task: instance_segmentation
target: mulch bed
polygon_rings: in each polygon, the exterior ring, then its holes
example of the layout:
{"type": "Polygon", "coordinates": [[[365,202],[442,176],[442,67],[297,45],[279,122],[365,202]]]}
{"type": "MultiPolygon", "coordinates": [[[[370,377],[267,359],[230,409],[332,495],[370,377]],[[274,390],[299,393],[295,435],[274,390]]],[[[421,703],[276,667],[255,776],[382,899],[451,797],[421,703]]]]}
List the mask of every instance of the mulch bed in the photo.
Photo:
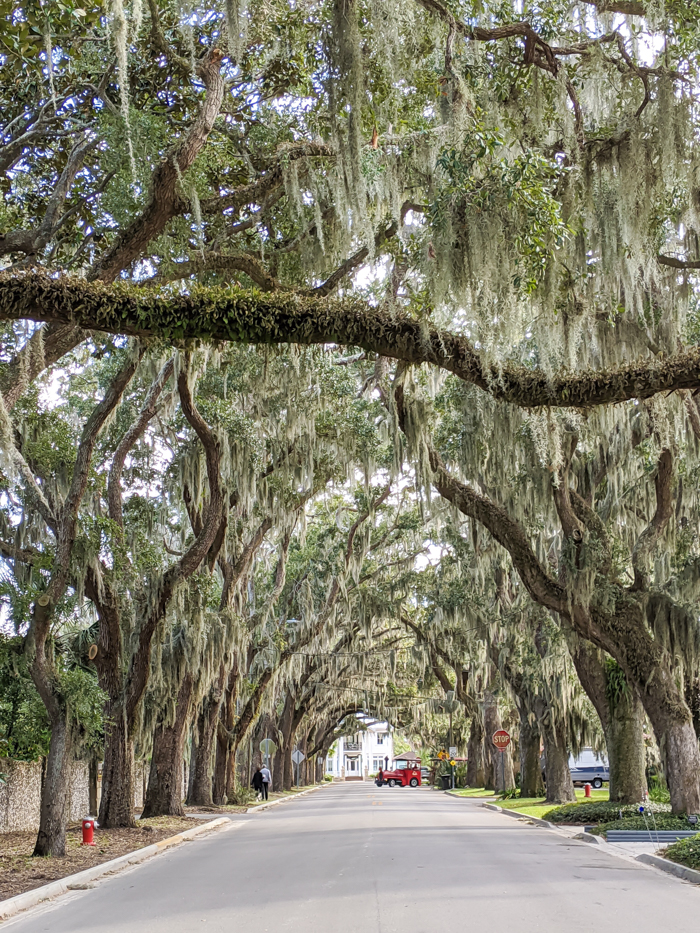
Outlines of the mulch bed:
{"type": "Polygon", "coordinates": [[[96,845],[92,847],[81,846],[82,833],[80,824],[70,824],[67,833],[67,853],[64,857],[31,858],[36,839],[36,832],[19,832],[0,834],[0,901],[155,843],[197,825],[202,825],[202,819],[170,817],[158,817],[140,822],[135,829],[96,829],[94,838],[96,845]]]}

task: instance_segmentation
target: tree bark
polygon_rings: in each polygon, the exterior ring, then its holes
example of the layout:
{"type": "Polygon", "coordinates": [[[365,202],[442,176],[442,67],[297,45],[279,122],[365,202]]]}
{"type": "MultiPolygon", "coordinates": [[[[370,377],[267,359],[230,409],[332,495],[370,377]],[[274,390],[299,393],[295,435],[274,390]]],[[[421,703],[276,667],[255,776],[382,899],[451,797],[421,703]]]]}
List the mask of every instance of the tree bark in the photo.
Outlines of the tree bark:
{"type": "MultiPolygon", "coordinates": [[[[227,674],[227,667],[222,661],[217,678],[209,694],[203,702],[201,711],[197,719],[196,739],[193,743],[192,778],[189,789],[187,801],[189,805],[214,806],[214,783],[213,766],[214,744],[224,699],[224,685],[227,674]]],[[[234,679],[234,689],[237,669],[235,663],[232,672],[234,679]]]]}
{"type": "Polygon", "coordinates": [[[229,758],[232,754],[235,759],[230,736],[235,722],[237,689],[238,667],[235,663],[229,673],[225,694],[217,721],[216,736],[216,753],[214,775],[213,797],[216,804],[223,804],[231,789],[235,787],[235,780],[230,786],[229,758]]]}
{"type": "Polygon", "coordinates": [[[213,807],[214,803],[213,796],[213,766],[214,742],[218,717],[210,722],[209,710],[205,708],[201,711],[197,719],[196,737],[192,740],[191,778],[187,796],[187,804],[193,806],[213,807]]]}
{"type": "Polygon", "coordinates": [[[154,731],[153,747],[148,787],[142,818],[148,818],[158,816],[184,816],[183,797],[183,768],[185,740],[190,717],[193,683],[193,676],[188,672],[184,677],[178,692],[175,718],[172,724],[159,723],[154,731]]]}
{"type": "Polygon", "coordinates": [[[225,804],[227,795],[228,762],[230,751],[230,743],[228,735],[219,724],[216,733],[215,762],[214,767],[213,790],[213,798],[215,805],[221,805],[225,804]]]}
{"type": "Polygon", "coordinates": [[[41,796],[40,825],[33,856],[62,856],[66,854],[66,830],[68,795],[70,782],[72,758],[72,732],[66,713],[52,722],[50,743],[41,796]]]}
{"type": "Polygon", "coordinates": [[[604,653],[590,643],[578,638],[569,629],[566,633],[570,653],[583,688],[598,713],[606,740],[610,774],[609,792],[611,801],[622,803],[636,803],[643,800],[646,789],[646,754],[643,728],[644,710],[636,690],[627,684],[626,690],[617,693],[617,700],[611,702],[604,653]]]}
{"type": "Polygon", "coordinates": [[[698,750],[698,742],[689,711],[676,707],[670,702],[673,699],[662,694],[661,700],[656,696],[646,696],[645,708],[654,728],[664,762],[671,798],[672,812],[677,813],[700,813],[700,754],[698,750]]]}
{"type": "Polygon", "coordinates": [[[89,762],[89,814],[96,817],[98,812],[98,773],[99,763],[96,756],[92,755],[89,762]]]}
{"type": "Polygon", "coordinates": [[[480,717],[474,716],[471,722],[467,753],[467,772],[466,779],[468,787],[485,787],[484,754],[484,728],[480,717]]]}
{"type": "Polygon", "coordinates": [[[609,719],[605,732],[610,771],[610,800],[621,803],[633,804],[643,802],[647,790],[646,775],[646,751],[643,728],[644,718],[644,710],[635,690],[629,687],[611,708],[609,719]]]}
{"type": "Polygon", "coordinates": [[[562,723],[553,723],[551,707],[542,718],[541,723],[545,752],[546,794],[546,802],[554,804],[563,804],[577,801],[568,764],[568,750],[566,738],[566,730],[562,723]]]}
{"type": "Polygon", "coordinates": [[[103,767],[102,794],[100,803],[99,822],[103,828],[134,827],[134,750],[133,741],[130,736],[123,706],[108,704],[107,713],[107,725],[105,737],[105,757],[103,767]]]}
{"type": "Polygon", "coordinates": [[[520,715],[519,742],[520,746],[520,790],[522,798],[541,797],[545,791],[540,760],[540,730],[537,725],[530,722],[527,710],[521,708],[520,715]]]}
{"type": "Polygon", "coordinates": [[[275,754],[273,778],[273,790],[278,791],[291,789],[292,784],[291,753],[292,737],[295,701],[295,696],[291,689],[288,689],[278,727],[278,731],[281,735],[281,745],[275,754]]]}

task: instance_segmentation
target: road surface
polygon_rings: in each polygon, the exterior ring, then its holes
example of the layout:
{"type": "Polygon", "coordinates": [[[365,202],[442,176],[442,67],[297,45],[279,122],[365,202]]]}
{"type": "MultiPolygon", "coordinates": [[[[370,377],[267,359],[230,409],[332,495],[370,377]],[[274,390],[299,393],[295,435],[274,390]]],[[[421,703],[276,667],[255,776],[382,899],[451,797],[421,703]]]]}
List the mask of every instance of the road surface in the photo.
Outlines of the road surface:
{"type": "Polygon", "coordinates": [[[5,923],[2,928],[17,933],[242,933],[432,933],[439,930],[498,933],[697,933],[700,913],[700,889],[640,865],[605,854],[594,845],[570,840],[550,831],[520,823],[478,805],[426,789],[381,788],[359,783],[329,785],[307,796],[257,814],[245,815],[233,829],[186,843],[135,868],[99,882],[93,890],[75,892],[5,923]]]}

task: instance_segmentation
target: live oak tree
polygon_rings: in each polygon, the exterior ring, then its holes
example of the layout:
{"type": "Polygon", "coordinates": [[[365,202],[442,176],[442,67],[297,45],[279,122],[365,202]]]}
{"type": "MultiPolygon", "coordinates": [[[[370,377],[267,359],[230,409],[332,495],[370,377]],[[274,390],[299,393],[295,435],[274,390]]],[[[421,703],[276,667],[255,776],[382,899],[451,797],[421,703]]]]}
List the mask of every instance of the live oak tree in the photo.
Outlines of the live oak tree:
{"type": "MultiPolygon", "coordinates": [[[[438,392],[445,373],[457,401],[437,447],[429,442],[430,410],[410,402],[404,424],[424,480],[507,548],[530,596],[571,628],[571,639],[590,643],[614,657],[650,717],[666,755],[675,809],[699,809],[698,754],[691,709],[697,685],[694,513],[695,456],[690,432],[700,433],[698,328],[694,310],[697,256],[697,17],[689,0],[659,4],[624,0],[487,4],[437,0],[315,0],[187,7],[150,0],[147,11],[118,1],[109,10],[29,3],[6,12],[10,27],[0,55],[3,121],[0,142],[4,198],[0,219],[3,448],[44,526],[36,532],[51,542],[44,589],[34,602],[27,646],[35,681],[56,726],[51,781],[69,745],[65,706],[45,648],[55,607],[70,586],[78,515],[91,479],[93,453],[139,367],[139,359],[174,342],[183,360],[199,353],[188,341],[348,346],[377,367],[372,385],[390,407],[385,359],[422,367],[415,376],[426,398],[438,392]],[[113,353],[122,363],[86,420],[70,480],[48,496],[24,453],[9,412],[36,378],[74,348],[115,346],[91,331],[140,338],[128,353],[120,342],[113,353]],[[631,459],[643,506],[622,518],[624,467],[631,459]],[[468,420],[472,410],[482,411],[488,444],[468,420]],[[662,544],[675,563],[651,561],[662,544]]],[[[145,651],[175,589],[215,548],[225,509],[216,436],[196,408],[185,365],[169,376],[188,424],[207,453],[208,490],[196,503],[201,524],[180,558],[159,564],[159,612],[147,614],[145,651]]],[[[125,723],[121,698],[110,715],[108,751],[104,820],[131,821],[129,794],[112,795],[111,775],[129,767],[129,738],[148,677],[148,663],[130,685],[125,723]]],[[[114,593],[91,581],[105,639],[114,593]]],[[[103,664],[100,675],[112,699],[124,688],[103,664]]],[[[147,399],[123,445],[149,417],[147,399]]]]}

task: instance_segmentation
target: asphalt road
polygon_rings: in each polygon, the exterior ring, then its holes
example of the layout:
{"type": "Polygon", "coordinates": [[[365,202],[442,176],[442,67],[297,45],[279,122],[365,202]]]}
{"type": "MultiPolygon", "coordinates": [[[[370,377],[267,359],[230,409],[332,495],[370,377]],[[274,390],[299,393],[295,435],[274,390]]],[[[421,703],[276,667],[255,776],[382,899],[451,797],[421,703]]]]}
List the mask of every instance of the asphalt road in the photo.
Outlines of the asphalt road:
{"type": "Polygon", "coordinates": [[[312,794],[240,820],[232,829],[184,844],[133,869],[99,882],[93,890],[74,892],[2,925],[13,933],[191,933],[287,933],[434,933],[438,930],[501,933],[697,933],[700,913],[700,889],[546,830],[522,824],[472,803],[427,790],[377,788],[368,783],[327,786],[312,794]]]}

